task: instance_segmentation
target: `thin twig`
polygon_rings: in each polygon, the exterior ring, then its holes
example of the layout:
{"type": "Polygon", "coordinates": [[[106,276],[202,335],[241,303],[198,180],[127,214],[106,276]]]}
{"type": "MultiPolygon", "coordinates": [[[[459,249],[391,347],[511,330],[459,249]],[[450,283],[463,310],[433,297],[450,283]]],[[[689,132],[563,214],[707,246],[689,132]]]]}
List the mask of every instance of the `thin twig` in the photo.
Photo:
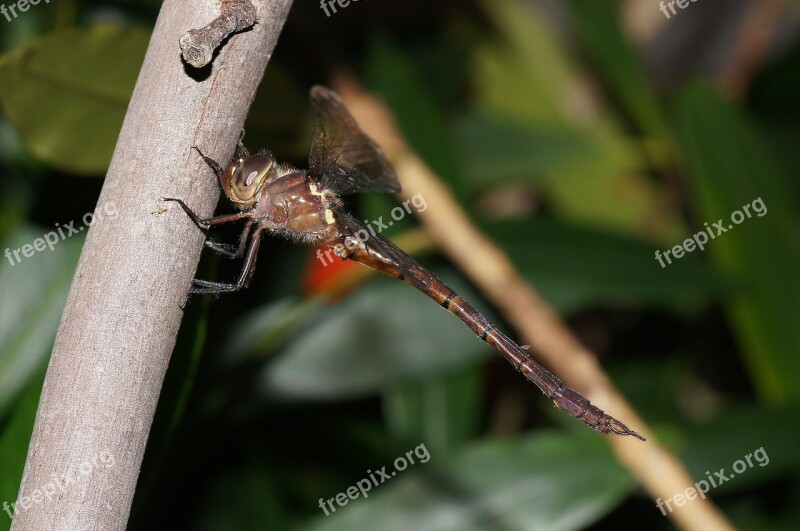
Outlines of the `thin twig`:
{"type": "MultiPolygon", "coordinates": [[[[339,75],[333,84],[363,129],[382,146],[395,165],[403,187],[402,195],[407,199],[419,192],[432,207],[419,214],[420,221],[449,258],[462,269],[530,345],[535,353],[565,381],[611,415],[642,432],[649,440],[644,444],[631,438],[607,437],[618,459],[641,483],[655,499],[669,499],[695,484],[681,462],[657,441],[643,420],[615,388],[596,361],[596,357],[581,344],[555,312],[522,277],[506,255],[474,226],[458,203],[436,175],[405,144],[390,112],[377,100],[366,92],[351,78],[339,75]]],[[[697,498],[669,514],[683,529],[702,530],[729,530],[733,528],[711,501],[697,498]]]]}
{"type": "Polygon", "coordinates": [[[729,61],[717,77],[717,82],[724,94],[731,99],[740,99],[745,95],[753,77],[766,56],[785,7],[785,0],[759,0],[750,7],[745,17],[734,48],[729,61]]]}

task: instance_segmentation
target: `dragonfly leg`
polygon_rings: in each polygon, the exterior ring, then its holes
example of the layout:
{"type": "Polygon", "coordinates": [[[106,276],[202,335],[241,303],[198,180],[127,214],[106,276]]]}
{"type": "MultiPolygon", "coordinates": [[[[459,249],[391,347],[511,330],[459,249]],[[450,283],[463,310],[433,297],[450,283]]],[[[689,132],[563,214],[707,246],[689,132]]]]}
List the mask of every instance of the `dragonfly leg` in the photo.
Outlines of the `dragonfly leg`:
{"type": "Polygon", "coordinates": [[[213,251],[227,258],[233,259],[238,258],[238,246],[230,244],[219,243],[207,238],[204,245],[213,251]]]}
{"type": "MultiPolygon", "coordinates": [[[[193,211],[182,200],[173,198],[164,198],[165,201],[177,202],[190,218],[197,227],[206,232],[212,226],[237,221],[247,216],[240,213],[220,216],[212,218],[202,219],[193,211]]],[[[229,258],[239,258],[243,256],[246,246],[247,238],[253,221],[249,220],[246,225],[240,238],[239,244],[235,247],[232,245],[219,243],[209,239],[205,241],[205,246],[220,254],[229,258]]]]}
{"type": "Polygon", "coordinates": [[[201,218],[185,204],[182,200],[174,198],[164,198],[164,201],[170,201],[178,203],[198,228],[202,230],[207,230],[212,226],[237,221],[246,217],[247,217],[247,213],[240,212],[238,213],[203,219],[201,218]]]}
{"type": "Polygon", "coordinates": [[[222,167],[213,159],[204,155],[196,145],[191,148],[196,150],[206,163],[214,172],[222,185],[225,181],[225,173],[222,167]]]}
{"type": "Polygon", "coordinates": [[[222,255],[228,258],[235,259],[242,257],[247,247],[247,243],[251,227],[252,227],[253,221],[249,220],[245,226],[243,231],[240,237],[239,244],[235,246],[234,245],[219,243],[209,239],[205,241],[205,246],[222,255]]]}
{"type": "Polygon", "coordinates": [[[215,282],[197,279],[193,279],[192,286],[189,291],[190,294],[217,294],[237,291],[247,287],[252,277],[255,270],[256,260],[261,237],[261,230],[255,232],[250,240],[250,245],[247,251],[243,268],[235,284],[215,282]]]}

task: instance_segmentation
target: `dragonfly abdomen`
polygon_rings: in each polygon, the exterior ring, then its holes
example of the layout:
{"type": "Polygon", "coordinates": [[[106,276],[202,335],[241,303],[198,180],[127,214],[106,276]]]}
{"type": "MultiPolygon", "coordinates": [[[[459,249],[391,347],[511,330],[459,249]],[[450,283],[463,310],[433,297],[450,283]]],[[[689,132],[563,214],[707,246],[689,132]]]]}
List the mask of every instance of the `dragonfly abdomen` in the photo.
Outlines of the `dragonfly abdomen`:
{"type": "Polygon", "coordinates": [[[421,291],[464,322],[478,337],[493,347],[532,382],[561,409],[565,410],[591,427],[605,433],[628,435],[643,439],[643,437],[590,403],[588,399],[576,391],[568,387],[559,379],[532,359],[526,351],[502,333],[484,316],[448,286],[410,256],[377,233],[364,240],[356,238],[357,231],[364,230],[362,224],[351,215],[343,211],[336,212],[340,232],[327,243],[332,246],[340,245],[348,250],[342,256],[358,262],[396,278],[400,279],[421,291]]]}
{"type": "MultiPolygon", "coordinates": [[[[496,349],[512,365],[554,402],[555,406],[571,414],[591,427],[604,433],[613,433],[633,436],[643,440],[644,438],[594,405],[584,396],[566,385],[549,371],[532,359],[524,349],[497,329],[490,321],[453,290],[435,277],[431,272],[425,283],[426,288],[422,291],[460,319],[481,339],[496,349]]],[[[419,282],[413,282],[409,279],[403,279],[416,287],[419,282]]]]}

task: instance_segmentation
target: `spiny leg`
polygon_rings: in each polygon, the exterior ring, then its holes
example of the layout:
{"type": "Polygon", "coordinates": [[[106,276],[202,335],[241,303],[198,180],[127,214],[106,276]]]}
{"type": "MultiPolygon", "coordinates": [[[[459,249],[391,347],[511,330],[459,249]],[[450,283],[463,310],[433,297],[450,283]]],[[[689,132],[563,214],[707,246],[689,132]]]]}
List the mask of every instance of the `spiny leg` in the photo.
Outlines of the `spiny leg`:
{"type": "MultiPolygon", "coordinates": [[[[197,227],[205,232],[212,226],[237,221],[246,217],[243,213],[238,213],[229,215],[225,215],[212,218],[202,219],[181,200],[173,198],[164,198],[165,201],[177,202],[197,227]]],[[[253,221],[249,220],[245,228],[236,251],[232,245],[218,243],[210,239],[205,240],[204,245],[216,252],[229,258],[238,258],[242,256],[246,243],[247,236],[253,221]]]]}
{"type": "Polygon", "coordinates": [[[234,246],[234,245],[218,243],[210,239],[205,240],[205,246],[226,257],[232,259],[237,259],[242,257],[247,247],[248,238],[253,222],[252,220],[248,220],[240,237],[238,245],[234,246]]]}
{"type": "Polygon", "coordinates": [[[191,148],[196,150],[206,163],[214,172],[222,185],[225,181],[225,173],[223,168],[213,159],[204,155],[196,145],[191,148]]]}
{"type": "Polygon", "coordinates": [[[247,252],[243,268],[236,282],[232,284],[226,283],[213,282],[204,280],[194,279],[191,287],[189,291],[190,294],[217,294],[237,291],[246,287],[249,283],[255,270],[258,249],[260,244],[261,235],[261,231],[257,230],[250,240],[250,246],[247,252]]]}
{"type": "Polygon", "coordinates": [[[248,213],[241,212],[233,214],[219,216],[210,218],[202,219],[189,207],[182,200],[174,198],[164,198],[164,201],[170,201],[178,203],[198,228],[202,230],[208,230],[211,226],[234,222],[248,217],[248,213]]]}
{"type": "Polygon", "coordinates": [[[238,258],[238,245],[227,244],[223,243],[219,243],[209,238],[204,243],[205,247],[209,248],[216,253],[226,258],[233,259],[238,258]]]}

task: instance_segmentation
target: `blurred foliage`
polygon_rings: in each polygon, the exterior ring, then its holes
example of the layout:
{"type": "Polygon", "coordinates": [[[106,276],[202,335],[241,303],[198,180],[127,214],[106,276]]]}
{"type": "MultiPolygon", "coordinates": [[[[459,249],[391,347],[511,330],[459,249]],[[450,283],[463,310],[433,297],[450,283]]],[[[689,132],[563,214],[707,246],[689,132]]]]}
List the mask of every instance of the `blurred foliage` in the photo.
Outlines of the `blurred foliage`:
{"type": "Polygon", "coordinates": [[[19,133],[29,151],[46,164],[75,174],[96,174],[104,172],[110,161],[118,132],[128,104],[149,37],[147,31],[103,24],[99,24],[86,28],[76,27],[51,33],[41,39],[7,52],[0,63],[0,97],[5,115],[19,133]],[[107,53],[112,46],[116,53],[107,53]]]}
{"type": "Polygon", "coordinates": [[[738,288],[728,307],[734,329],[742,343],[755,385],[766,397],[779,402],[799,398],[800,360],[796,351],[800,343],[800,328],[787,310],[800,301],[800,248],[797,244],[795,213],[786,184],[788,179],[756,127],[739,111],[726,104],[708,87],[689,87],[679,102],[676,114],[680,125],[697,211],[707,220],[724,220],[724,226],[732,232],[708,250],[718,263],[719,270],[731,278],[738,288]],[[761,212],[750,214],[759,222],[734,227],[732,214],[758,199],[762,200],[761,212]]]}
{"type": "MultiPolygon", "coordinates": [[[[725,98],[711,69],[699,69],[692,78],[669,72],[663,50],[690,49],[669,59],[689,63],[695,50],[723,46],[676,30],[721,10],[720,25],[738,14],[700,3],[666,21],[658,11],[633,13],[624,3],[573,0],[564,3],[506,0],[353,3],[328,18],[314,2],[295,5],[246,124],[248,145],[269,148],[281,159],[304,166],[309,132],[307,89],[337,67],[352,70],[391,107],[408,141],[448,185],[466,210],[596,353],[617,385],[685,463],[697,482],[762,448],[768,458],[709,493],[737,526],[746,529],[796,529],[800,523],[800,447],[795,443],[800,382],[798,184],[791,171],[800,164],[797,89],[800,49],[795,37],[757,66],[746,98],[725,98]],[[655,257],[721,219],[727,227],[732,214],[760,197],[767,209],[663,268],[655,257]],[[631,27],[637,16],[651,16],[650,42],[662,43],[654,53],[631,27]]],[[[671,526],[594,432],[550,406],[548,401],[449,314],[406,285],[370,275],[356,282],[347,268],[320,266],[311,250],[267,240],[255,282],[248,292],[189,305],[163,390],[135,498],[130,528],[249,529],[493,529],[666,528],[671,526]],[[319,500],[328,500],[422,444],[431,456],[326,517],[319,500]]],[[[159,2],[73,1],[37,5],[2,27],[0,63],[0,240],[12,252],[93,209],[158,11],[159,2]]],[[[21,261],[0,257],[0,491],[9,503],[16,498],[47,359],[83,238],[76,235],[21,261]]],[[[492,309],[442,255],[431,249],[417,257],[492,318],[492,309]]],[[[365,220],[388,215],[393,198],[374,195],[349,199],[349,206],[365,220]]],[[[235,268],[204,258],[201,276],[235,274],[235,268]]],[[[408,217],[386,232],[392,238],[408,233],[416,224],[408,217]]],[[[797,30],[797,13],[790,10],[782,22],[797,30]]]]}

